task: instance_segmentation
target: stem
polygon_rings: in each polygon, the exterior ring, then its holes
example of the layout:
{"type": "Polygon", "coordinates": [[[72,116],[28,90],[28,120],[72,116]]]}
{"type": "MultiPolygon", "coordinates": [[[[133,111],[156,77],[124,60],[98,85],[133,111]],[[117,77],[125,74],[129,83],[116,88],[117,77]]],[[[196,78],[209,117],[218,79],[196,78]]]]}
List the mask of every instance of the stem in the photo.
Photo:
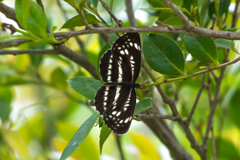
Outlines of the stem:
{"type": "Polygon", "coordinates": [[[214,67],[203,70],[199,72],[194,73],[189,75],[179,77],[170,79],[166,79],[160,82],[153,83],[149,84],[144,84],[144,87],[148,88],[149,87],[155,86],[166,83],[175,81],[179,81],[189,79],[189,78],[194,77],[201,74],[205,73],[210,72],[217,69],[226,67],[227,66],[235,63],[239,61],[240,61],[240,57],[237,58],[233,60],[222,64],[214,67]]]}

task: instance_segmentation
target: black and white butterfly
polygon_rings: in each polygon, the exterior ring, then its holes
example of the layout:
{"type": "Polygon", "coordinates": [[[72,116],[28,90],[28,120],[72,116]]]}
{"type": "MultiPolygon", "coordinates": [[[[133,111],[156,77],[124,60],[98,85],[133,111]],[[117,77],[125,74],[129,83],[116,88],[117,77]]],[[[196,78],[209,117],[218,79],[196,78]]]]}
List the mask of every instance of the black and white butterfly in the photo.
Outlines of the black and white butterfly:
{"type": "Polygon", "coordinates": [[[106,51],[101,58],[100,63],[100,72],[102,79],[105,83],[100,88],[95,96],[94,104],[99,112],[103,117],[104,123],[115,133],[120,135],[127,132],[131,124],[136,102],[136,95],[135,88],[141,86],[137,83],[135,83],[140,71],[141,59],[141,43],[139,33],[125,33],[115,41],[111,49],[106,51]]]}

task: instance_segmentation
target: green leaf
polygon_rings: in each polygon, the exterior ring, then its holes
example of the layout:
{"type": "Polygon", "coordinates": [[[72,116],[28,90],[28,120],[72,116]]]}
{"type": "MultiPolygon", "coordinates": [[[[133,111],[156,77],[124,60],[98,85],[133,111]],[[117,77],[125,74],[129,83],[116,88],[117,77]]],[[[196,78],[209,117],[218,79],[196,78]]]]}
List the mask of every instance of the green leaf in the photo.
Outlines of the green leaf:
{"type": "Polygon", "coordinates": [[[163,21],[163,23],[174,26],[179,26],[179,27],[183,26],[183,24],[181,20],[177,17],[175,16],[176,17],[171,17],[163,21]]]}
{"type": "Polygon", "coordinates": [[[32,1],[26,0],[17,0],[15,3],[15,12],[18,20],[20,24],[23,28],[29,32],[35,34],[33,35],[39,36],[45,38],[47,38],[47,32],[46,34],[47,24],[47,19],[45,14],[40,6],[32,1]]]}
{"type": "Polygon", "coordinates": [[[65,89],[67,84],[66,85],[66,80],[67,78],[62,69],[60,68],[56,68],[51,74],[51,83],[56,87],[61,90],[64,90],[65,89]]]}
{"type": "Polygon", "coordinates": [[[219,64],[218,59],[217,53],[216,46],[212,38],[210,37],[203,38],[199,38],[187,35],[184,35],[184,42],[187,50],[192,56],[200,61],[204,62],[208,62],[213,63],[217,65],[219,64]]]}
{"type": "Polygon", "coordinates": [[[105,52],[109,49],[111,49],[111,45],[109,41],[107,42],[106,43],[103,47],[98,56],[97,65],[97,71],[99,79],[101,79],[102,82],[102,79],[100,73],[99,66],[101,58],[105,52]]]}
{"type": "Polygon", "coordinates": [[[136,115],[152,107],[152,102],[149,97],[146,97],[144,98],[137,103],[134,111],[134,115],[136,115]]]}
{"type": "Polygon", "coordinates": [[[223,39],[218,39],[214,40],[214,41],[217,47],[226,48],[227,49],[231,49],[231,40],[223,39]]]}
{"type": "Polygon", "coordinates": [[[172,0],[173,3],[178,6],[182,6],[183,4],[183,0],[172,0]]]}
{"type": "Polygon", "coordinates": [[[30,4],[30,0],[16,0],[15,3],[15,11],[16,17],[19,23],[23,28],[27,30],[27,24],[29,13],[30,4]]]}
{"type": "Polygon", "coordinates": [[[185,75],[184,62],[184,60],[182,52],[180,48],[175,41],[165,36],[156,34],[152,34],[148,35],[144,34],[143,37],[143,50],[144,56],[147,62],[151,67],[151,68],[160,73],[170,75],[185,75]]]}
{"type": "Polygon", "coordinates": [[[93,101],[95,96],[95,95],[102,84],[102,82],[89,77],[76,77],[74,78],[73,78],[69,80],[67,80],[70,85],[70,87],[87,98],[93,101]]]}
{"type": "MultiPolygon", "coordinates": [[[[240,130],[240,119],[239,115],[240,111],[239,102],[239,97],[240,91],[238,90],[235,89],[237,88],[232,88],[232,87],[230,88],[232,93],[226,92],[228,93],[228,97],[232,98],[229,100],[228,99],[228,103],[230,101],[230,106],[229,104],[227,105],[228,107],[231,119],[236,125],[240,130]],[[230,97],[229,95],[230,93],[230,97]],[[231,95],[232,94],[234,95],[231,95]]],[[[238,84],[237,86],[235,82],[234,85],[234,86],[238,87],[238,84]]]]}
{"type": "Polygon", "coordinates": [[[103,145],[109,136],[111,132],[111,130],[104,124],[106,123],[103,123],[102,128],[100,134],[100,142],[99,140],[100,153],[101,155],[102,151],[103,145]]]}
{"type": "Polygon", "coordinates": [[[98,0],[92,0],[92,3],[95,9],[97,9],[98,4],[98,0]]]}
{"type": "Polygon", "coordinates": [[[11,112],[11,108],[10,106],[12,98],[12,93],[9,87],[0,87],[0,118],[2,121],[3,122],[7,121],[11,112]]]}
{"type": "Polygon", "coordinates": [[[44,12],[40,6],[32,1],[30,3],[30,9],[28,21],[27,26],[28,30],[34,34],[41,37],[46,38],[47,38],[47,31],[46,33],[47,25],[47,18],[44,12]]]}
{"type": "MultiPolygon", "coordinates": [[[[235,146],[229,141],[225,139],[219,137],[215,139],[216,147],[217,157],[219,157],[219,159],[228,160],[235,160],[240,159],[239,152],[235,146]]],[[[209,145],[209,151],[207,151],[212,153],[212,146],[210,147],[209,145]]]]}
{"type": "Polygon", "coordinates": [[[100,113],[96,112],[89,118],[85,121],[75,134],[72,138],[67,146],[64,150],[60,158],[60,160],[64,160],[72,154],[85,139],[91,130],[94,125],[96,121],[99,116],[99,114],[100,113]]]}
{"type": "MultiPolygon", "coordinates": [[[[61,29],[64,28],[73,28],[77,26],[83,26],[85,25],[82,19],[79,15],[78,15],[74,16],[74,17],[70,19],[66,22],[64,24],[61,28],[61,29]]],[[[84,15],[88,23],[88,24],[92,24],[101,23],[95,16],[89,13],[85,13],[84,15]]]]}

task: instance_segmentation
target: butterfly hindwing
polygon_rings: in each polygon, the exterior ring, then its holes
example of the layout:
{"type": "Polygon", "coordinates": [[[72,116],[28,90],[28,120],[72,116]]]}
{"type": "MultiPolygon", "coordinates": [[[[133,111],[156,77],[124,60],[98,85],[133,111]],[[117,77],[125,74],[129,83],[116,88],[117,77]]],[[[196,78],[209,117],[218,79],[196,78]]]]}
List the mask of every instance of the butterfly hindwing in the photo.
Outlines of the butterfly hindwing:
{"type": "Polygon", "coordinates": [[[113,132],[118,134],[120,135],[126,133],[130,126],[135,107],[136,101],[136,94],[134,88],[129,86],[127,87],[121,87],[119,86],[118,85],[116,94],[117,93],[114,98],[114,102],[108,106],[106,111],[104,112],[103,117],[104,122],[113,132]]]}
{"type": "Polygon", "coordinates": [[[99,111],[100,115],[104,115],[103,114],[111,104],[113,104],[117,89],[117,86],[103,86],[105,85],[101,86],[96,95],[95,96],[94,105],[96,106],[96,110],[99,111]]]}

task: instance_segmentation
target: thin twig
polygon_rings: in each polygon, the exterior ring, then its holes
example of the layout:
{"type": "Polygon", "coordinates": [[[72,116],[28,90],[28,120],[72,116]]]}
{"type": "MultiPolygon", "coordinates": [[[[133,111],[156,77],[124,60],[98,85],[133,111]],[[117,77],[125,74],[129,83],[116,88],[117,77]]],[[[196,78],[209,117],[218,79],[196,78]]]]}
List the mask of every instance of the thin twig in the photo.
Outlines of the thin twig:
{"type": "Polygon", "coordinates": [[[134,14],[132,4],[132,0],[125,0],[126,9],[129,21],[130,25],[130,26],[134,27],[138,26],[137,25],[134,14]]]}
{"type": "Polygon", "coordinates": [[[197,106],[199,100],[203,90],[205,86],[204,84],[205,78],[205,72],[202,76],[201,85],[195,100],[194,103],[194,104],[190,113],[188,116],[188,117],[184,122],[187,124],[185,125],[189,125],[191,121],[193,115],[197,106]]]}
{"type": "Polygon", "coordinates": [[[217,152],[215,140],[214,134],[214,130],[212,126],[211,131],[211,140],[212,144],[213,156],[213,160],[217,160],[217,152]]]}
{"type": "Polygon", "coordinates": [[[119,27],[122,27],[123,22],[122,21],[117,19],[117,18],[113,13],[108,6],[103,0],[98,0],[100,1],[102,5],[105,9],[110,15],[114,20],[119,27]]]}
{"type": "MultiPolygon", "coordinates": [[[[81,50],[82,54],[86,55],[87,57],[87,54],[85,48],[84,42],[77,36],[75,38],[77,42],[79,47],[81,50]]],[[[68,18],[67,13],[66,11],[61,4],[60,0],[57,0],[57,3],[59,7],[62,12],[65,19],[65,20],[69,20],[69,16],[68,18]]],[[[74,28],[70,28],[71,31],[75,31],[75,29],[74,28]]]]}
{"type": "Polygon", "coordinates": [[[192,30],[193,28],[193,24],[184,14],[178,7],[179,6],[177,6],[170,0],[161,0],[164,2],[169,6],[178,17],[183,23],[185,28],[187,29],[185,30],[192,30]]]}
{"type": "Polygon", "coordinates": [[[238,10],[240,0],[236,0],[235,5],[234,11],[232,15],[232,20],[233,18],[231,27],[234,28],[236,25],[237,21],[239,17],[238,10]]]}
{"type": "Polygon", "coordinates": [[[115,137],[119,151],[121,159],[121,160],[125,160],[122,148],[121,141],[121,137],[115,134],[115,137]]]}

